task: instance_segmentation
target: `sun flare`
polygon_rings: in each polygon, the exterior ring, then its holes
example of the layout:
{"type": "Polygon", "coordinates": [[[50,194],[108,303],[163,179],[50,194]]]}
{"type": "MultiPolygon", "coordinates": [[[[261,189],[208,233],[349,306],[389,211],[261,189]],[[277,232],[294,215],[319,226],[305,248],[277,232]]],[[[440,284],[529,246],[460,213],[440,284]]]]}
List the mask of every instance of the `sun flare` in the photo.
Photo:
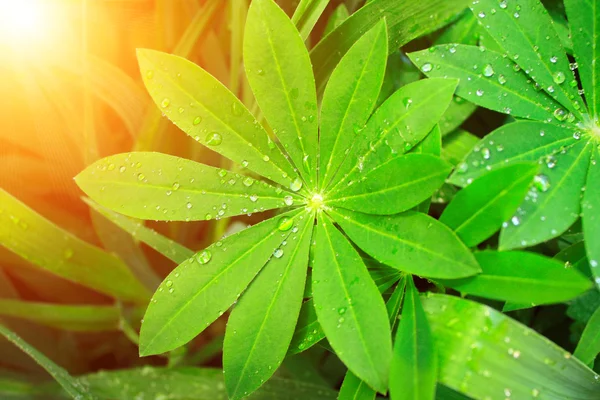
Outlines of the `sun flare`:
{"type": "Polygon", "coordinates": [[[51,10],[45,2],[38,0],[0,0],[0,42],[13,47],[27,46],[35,44],[47,38],[49,29],[48,22],[49,15],[51,10]]]}

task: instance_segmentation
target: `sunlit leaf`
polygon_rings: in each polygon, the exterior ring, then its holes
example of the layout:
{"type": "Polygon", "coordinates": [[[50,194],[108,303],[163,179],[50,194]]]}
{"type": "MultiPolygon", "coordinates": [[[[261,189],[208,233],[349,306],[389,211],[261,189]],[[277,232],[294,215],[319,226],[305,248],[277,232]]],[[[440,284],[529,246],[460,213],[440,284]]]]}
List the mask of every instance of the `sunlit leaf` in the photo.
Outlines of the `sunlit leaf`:
{"type": "Polygon", "coordinates": [[[452,389],[476,399],[489,398],[502,398],[529,399],[533,397],[556,399],[575,398],[585,400],[596,399],[600,388],[600,381],[595,373],[565,351],[533,330],[522,325],[490,307],[456,297],[441,295],[432,295],[423,299],[423,305],[431,327],[438,352],[439,370],[439,381],[452,389]]]}
{"type": "Polygon", "coordinates": [[[274,258],[270,260],[244,293],[233,310],[228,321],[223,348],[223,366],[228,393],[231,399],[241,398],[253,392],[272,376],[285,357],[298,319],[306,277],[309,249],[314,221],[313,215],[304,215],[304,220],[297,221],[294,226],[286,225],[285,219],[280,226],[293,232],[287,240],[287,244],[274,252],[274,258]]]}
{"type": "Polygon", "coordinates": [[[600,216],[600,151],[597,147],[593,152],[587,175],[586,187],[582,202],[582,218],[586,249],[592,273],[597,284],[600,285],[600,216]]]}
{"type": "Polygon", "coordinates": [[[334,30],[349,17],[349,13],[348,9],[345,4],[342,3],[335,8],[330,15],[324,30],[323,33],[323,37],[327,36],[330,33],[334,30]]]}
{"type": "Polygon", "coordinates": [[[253,0],[249,9],[244,38],[244,64],[249,83],[262,112],[307,184],[312,185],[316,183],[317,148],[319,116],[317,112],[316,93],[314,79],[309,56],[302,38],[286,14],[271,0],[253,0]]]}
{"type": "Polygon", "coordinates": [[[299,199],[294,193],[281,190],[256,179],[194,162],[189,160],[160,153],[144,152],[118,154],[101,159],[87,168],[76,177],[76,182],[93,200],[110,209],[135,218],[174,221],[207,220],[256,212],[291,205],[299,199]]]}
{"type": "Polygon", "coordinates": [[[432,333],[417,290],[411,276],[407,280],[406,296],[402,308],[402,316],[398,328],[394,345],[394,354],[391,365],[389,383],[390,381],[390,395],[395,400],[409,399],[420,400],[434,400],[435,394],[438,368],[436,350],[432,333]]]}
{"type": "Polygon", "coordinates": [[[439,220],[454,230],[464,243],[469,247],[475,246],[487,239],[501,228],[503,222],[509,220],[523,200],[530,187],[532,182],[538,171],[538,165],[531,163],[517,163],[503,168],[497,169],[479,178],[458,193],[445,209],[439,220]]]}
{"type": "Polygon", "coordinates": [[[291,212],[280,217],[272,218],[215,243],[181,264],[169,274],[155,293],[148,307],[140,333],[140,355],[160,354],[176,348],[190,341],[227,310],[238,298],[291,232],[278,230],[281,218],[296,218],[300,212],[291,212]]]}
{"type": "Polygon", "coordinates": [[[346,210],[338,210],[329,212],[348,236],[363,250],[382,263],[393,267],[405,272],[432,278],[459,278],[473,275],[479,273],[480,269],[475,259],[467,247],[463,244],[452,230],[433,218],[423,214],[410,211],[392,216],[377,216],[351,212],[346,210]]]}
{"type": "Polygon", "coordinates": [[[261,175],[281,184],[288,188],[297,175],[279,148],[269,141],[266,133],[242,103],[224,86],[208,73],[193,63],[183,58],[151,50],[138,50],[138,60],[145,85],[156,104],[169,119],[190,136],[211,149],[261,175]]]}
{"type": "Polygon", "coordinates": [[[301,0],[296,9],[291,19],[294,24],[295,24],[303,39],[307,38],[330,1],[331,0],[301,0]]]}
{"type": "Polygon", "coordinates": [[[340,358],[354,374],[378,391],[384,393],[387,389],[387,380],[392,349],[390,327],[384,302],[359,255],[347,240],[326,217],[320,215],[316,229],[316,241],[320,244],[316,249],[313,271],[313,293],[315,307],[319,322],[327,336],[329,342],[340,358]]]}

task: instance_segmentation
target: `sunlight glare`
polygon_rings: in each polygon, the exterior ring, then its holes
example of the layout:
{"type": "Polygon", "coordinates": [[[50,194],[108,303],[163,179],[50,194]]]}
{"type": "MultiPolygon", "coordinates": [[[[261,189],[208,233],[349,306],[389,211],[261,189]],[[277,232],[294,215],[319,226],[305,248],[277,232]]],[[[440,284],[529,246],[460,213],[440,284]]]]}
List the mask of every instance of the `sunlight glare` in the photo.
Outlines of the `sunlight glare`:
{"type": "Polygon", "coordinates": [[[17,47],[21,45],[32,45],[44,38],[48,33],[48,27],[46,23],[48,16],[48,11],[41,0],[0,0],[0,42],[17,47]]]}

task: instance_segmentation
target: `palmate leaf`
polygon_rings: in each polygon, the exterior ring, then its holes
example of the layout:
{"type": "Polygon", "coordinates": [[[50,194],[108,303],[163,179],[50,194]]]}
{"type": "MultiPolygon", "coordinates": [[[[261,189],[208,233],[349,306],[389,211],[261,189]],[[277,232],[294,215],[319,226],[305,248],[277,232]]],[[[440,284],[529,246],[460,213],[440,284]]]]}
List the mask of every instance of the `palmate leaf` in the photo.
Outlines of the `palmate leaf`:
{"type": "Polygon", "coordinates": [[[149,292],[134,276],[124,263],[112,255],[78,238],[69,232],[57,226],[6,192],[0,189],[0,203],[2,207],[0,211],[0,244],[35,265],[53,274],[121,300],[145,303],[149,296],[149,292]]]}
{"type": "Polygon", "coordinates": [[[0,324],[0,335],[7,339],[18,347],[32,358],[54,378],[73,399],[78,400],[94,400],[99,398],[90,393],[86,386],[82,384],[79,380],[69,375],[67,371],[57,365],[43,354],[27,343],[16,334],[7,328],[0,324]]]}
{"type": "Polygon", "coordinates": [[[31,321],[39,324],[69,331],[88,332],[115,331],[119,329],[120,312],[118,308],[114,306],[102,306],[68,305],[34,302],[29,302],[17,300],[4,299],[0,299],[0,316],[11,317],[31,321]]]}
{"type": "Polygon", "coordinates": [[[145,315],[140,334],[140,355],[149,355],[163,353],[174,349],[190,341],[227,310],[237,299],[273,255],[283,242],[292,232],[279,229],[282,218],[300,218],[300,211],[292,211],[279,217],[272,218],[231,236],[208,247],[180,265],[169,274],[152,298],[145,315]]]}
{"type": "Polygon", "coordinates": [[[439,220],[455,231],[468,248],[475,246],[487,239],[501,228],[503,222],[507,221],[514,213],[526,194],[539,168],[535,163],[517,163],[503,168],[497,169],[479,178],[463,190],[459,191],[452,201],[446,207],[439,220]]]}
{"type": "Polygon", "coordinates": [[[326,187],[334,176],[346,156],[348,146],[360,132],[373,110],[383,81],[387,58],[387,31],[385,21],[383,20],[359,39],[342,59],[332,74],[325,89],[321,109],[321,126],[319,142],[320,150],[319,188],[326,187]]]}
{"type": "Polygon", "coordinates": [[[565,0],[564,4],[568,19],[572,38],[574,55],[578,65],[579,74],[583,87],[588,108],[592,117],[597,118],[600,105],[600,65],[597,61],[600,57],[600,49],[596,43],[600,28],[600,10],[596,1],[592,0],[565,0]]]}
{"type": "Polygon", "coordinates": [[[599,213],[600,207],[600,150],[597,146],[593,152],[592,157],[587,175],[587,180],[582,202],[582,217],[584,234],[588,260],[591,267],[591,271],[597,285],[600,285],[600,220],[599,213]]]}
{"type": "Polygon", "coordinates": [[[591,364],[600,352],[600,308],[599,306],[592,315],[587,323],[585,328],[574,352],[574,356],[586,364],[591,364]]]}
{"type": "Polygon", "coordinates": [[[359,135],[360,140],[356,140],[353,144],[348,144],[348,154],[341,165],[335,177],[335,183],[325,190],[331,195],[346,189],[349,181],[360,179],[364,173],[369,172],[383,163],[403,154],[418,144],[433,128],[450,103],[457,81],[448,79],[437,78],[418,81],[402,87],[386,100],[373,114],[359,135]]]}
{"type": "Polygon", "coordinates": [[[217,80],[195,64],[180,57],[150,50],[138,50],[138,60],[145,85],[156,104],[170,120],[182,130],[196,140],[211,149],[259,174],[288,188],[298,177],[296,173],[279,148],[269,140],[265,131],[240,101],[217,80]]]}
{"type": "Polygon", "coordinates": [[[353,373],[379,392],[384,393],[387,389],[387,380],[392,349],[390,327],[384,302],[375,285],[370,278],[366,268],[357,252],[326,216],[320,215],[317,223],[315,240],[319,244],[315,251],[315,262],[313,268],[313,296],[318,319],[331,345],[341,359],[353,373]]]}
{"type": "Polygon", "coordinates": [[[380,262],[406,272],[430,278],[455,278],[471,276],[480,272],[480,268],[470,251],[450,229],[435,219],[424,214],[410,211],[392,216],[379,216],[357,213],[346,210],[341,209],[328,211],[349,237],[363,250],[380,262]]]}
{"type": "Polygon", "coordinates": [[[419,293],[414,284],[412,277],[408,277],[406,295],[402,309],[402,317],[399,324],[394,345],[394,355],[391,366],[389,382],[391,398],[395,399],[434,400],[437,378],[437,352],[427,318],[419,297],[419,293]]]}
{"type": "Polygon", "coordinates": [[[597,399],[600,388],[600,381],[595,373],[565,351],[539,334],[491,308],[471,301],[444,295],[431,295],[422,299],[438,352],[439,370],[439,382],[457,391],[473,398],[503,398],[528,399],[534,397],[557,400],[571,398],[586,400],[597,399]]]}
{"type": "Polygon", "coordinates": [[[429,77],[446,77],[460,79],[456,94],[482,107],[519,117],[537,120],[554,120],[554,110],[561,108],[560,104],[530,83],[529,77],[512,62],[502,54],[487,49],[483,50],[479,47],[458,44],[438,45],[429,49],[408,54],[412,61],[429,77]]]}
{"type": "Polygon", "coordinates": [[[474,14],[478,17],[481,24],[503,49],[510,58],[520,65],[523,70],[547,93],[570,111],[577,119],[582,117],[581,111],[584,105],[577,91],[577,83],[569,66],[569,62],[556,32],[553,21],[539,0],[523,0],[518,3],[506,1],[501,8],[497,0],[481,0],[471,5],[474,14]]]}
{"type": "Polygon", "coordinates": [[[537,254],[517,251],[501,252],[486,251],[475,253],[475,257],[482,269],[482,273],[473,277],[456,280],[444,280],[439,282],[445,286],[450,287],[462,293],[498,300],[503,300],[518,303],[527,303],[544,304],[562,302],[569,300],[581,294],[590,288],[592,284],[581,274],[572,268],[568,269],[560,262],[537,254]]]}
{"type": "Polygon", "coordinates": [[[318,140],[318,116],[315,84],[308,52],[300,35],[293,24],[283,11],[271,0],[257,0],[252,2],[249,9],[244,38],[244,64],[249,83],[262,112],[307,184],[314,186],[317,180],[316,175],[318,140]]]}
{"type": "Polygon", "coordinates": [[[303,220],[295,221],[295,226],[283,219],[280,226],[291,231],[286,244],[274,253],[275,258],[268,262],[256,279],[252,282],[233,310],[228,321],[223,348],[223,367],[227,389],[230,399],[241,398],[254,391],[270,378],[284,359],[294,332],[300,310],[305,283],[310,243],[314,220],[313,215],[305,214],[303,220]]]}
{"type": "Polygon", "coordinates": [[[80,188],[101,205],[129,216],[146,219],[174,221],[207,220],[256,212],[292,205],[300,199],[296,194],[269,185],[263,181],[181,158],[160,153],[142,152],[116,154],[102,159],[88,167],[75,178],[80,188]]]}

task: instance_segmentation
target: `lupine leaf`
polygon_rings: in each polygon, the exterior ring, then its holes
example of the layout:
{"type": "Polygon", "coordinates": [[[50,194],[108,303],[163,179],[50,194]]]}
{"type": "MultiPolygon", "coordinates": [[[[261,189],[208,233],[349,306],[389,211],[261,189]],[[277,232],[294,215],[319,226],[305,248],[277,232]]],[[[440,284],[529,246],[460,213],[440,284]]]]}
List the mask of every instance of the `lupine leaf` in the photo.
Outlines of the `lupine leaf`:
{"type": "Polygon", "coordinates": [[[27,343],[16,334],[7,328],[0,324],[0,334],[18,347],[32,358],[56,380],[73,399],[78,400],[93,400],[97,398],[88,391],[87,387],[83,385],[79,380],[69,375],[67,371],[57,365],[43,354],[27,343]]]}
{"type": "Polygon", "coordinates": [[[503,398],[528,399],[534,397],[553,399],[577,398],[583,400],[596,399],[600,385],[595,373],[565,351],[530,328],[526,327],[493,309],[475,302],[445,295],[431,295],[422,300],[433,334],[438,354],[440,383],[473,398],[503,398]]]}
{"type": "Polygon", "coordinates": [[[600,151],[597,147],[593,152],[587,175],[586,187],[582,202],[582,217],[584,234],[588,260],[591,267],[591,271],[595,280],[596,284],[600,286],[600,185],[600,151]]]}
{"type": "Polygon", "coordinates": [[[377,24],[381,19],[385,18],[388,26],[388,51],[392,52],[416,38],[436,30],[444,25],[459,12],[468,6],[469,2],[465,0],[448,1],[444,0],[429,0],[417,2],[404,0],[374,0],[365,5],[352,15],[318,44],[311,52],[311,60],[315,68],[315,75],[318,93],[322,93],[329,76],[341,58],[356,41],[367,31],[377,24]]]}
{"type": "Polygon", "coordinates": [[[433,193],[442,185],[452,169],[451,165],[437,157],[425,154],[407,154],[390,160],[364,172],[358,181],[350,180],[345,187],[330,195],[328,204],[366,213],[382,215],[398,213],[409,209],[430,198],[433,193]]]}
{"type": "Polygon", "coordinates": [[[319,188],[326,187],[337,171],[345,157],[348,145],[354,141],[359,134],[373,110],[383,81],[387,58],[387,34],[385,21],[382,21],[364,35],[356,42],[342,59],[332,74],[325,89],[321,109],[321,126],[319,142],[320,150],[319,188]]]}
{"type": "Polygon", "coordinates": [[[434,400],[437,378],[437,355],[431,330],[417,290],[411,276],[407,280],[406,294],[402,310],[402,317],[399,324],[394,345],[394,352],[390,372],[390,396],[395,400],[409,399],[420,400],[434,400]]]}
{"type": "Polygon", "coordinates": [[[130,234],[137,240],[146,244],[164,256],[176,263],[179,264],[193,256],[194,252],[177,242],[172,240],[145,226],[142,221],[136,220],[110,210],[96,203],[88,198],[84,197],[83,201],[93,209],[130,234]]]}
{"type": "Polygon", "coordinates": [[[144,152],[136,152],[113,155],[102,159],[91,165],[76,177],[77,183],[93,200],[110,209],[135,218],[173,221],[208,220],[216,218],[239,215],[292,205],[299,198],[295,194],[269,185],[265,182],[246,176],[201,164],[182,158],[160,153],[144,152]]]}
{"type": "Polygon", "coordinates": [[[600,49],[596,43],[597,38],[600,34],[600,8],[598,4],[595,0],[564,0],[564,4],[568,19],[572,38],[574,55],[577,62],[579,74],[585,94],[586,101],[592,117],[596,117],[600,107],[600,63],[596,61],[600,59],[600,49]]]}
{"type": "Polygon", "coordinates": [[[309,56],[302,38],[286,14],[271,0],[256,0],[251,3],[248,14],[244,38],[244,64],[250,86],[263,113],[303,178],[311,186],[316,183],[316,175],[318,128],[319,121],[317,109],[315,84],[309,56]]]}
{"type": "Polygon", "coordinates": [[[542,164],[541,173],[536,180],[533,191],[530,192],[509,224],[503,228],[500,237],[500,250],[527,247],[550,239],[559,235],[568,229],[580,215],[580,199],[583,186],[584,187],[593,144],[589,142],[582,141],[566,150],[565,154],[556,154],[556,167],[550,168],[546,164],[542,164]]]}
{"type": "Polygon", "coordinates": [[[384,302],[359,255],[347,240],[324,215],[320,215],[316,229],[316,242],[320,244],[316,249],[313,271],[313,296],[319,322],[327,336],[329,342],[340,358],[352,372],[379,392],[384,393],[387,389],[387,380],[391,355],[391,333],[384,302]]]}
{"type": "Polygon", "coordinates": [[[436,78],[417,81],[402,87],[383,103],[374,113],[360,133],[360,139],[349,145],[349,153],[342,164],[336,176],[336,183],[330,187],[329,192],[334,193],[345,188],[348,181],[354,179],[358,179],[364,171],[369,171],[387,161],[403,154],[419,143],[433,128],[450,103],[457,81],[449,79],[436,78]]]}
{"type": "MultiPolygon", "coordinates": [[[[410,150],[410,153],[415,154],[428,154],[433,155],[439,158],[441,156],[442,136],[439,123],[432,130],[419,144],[410,150]]],[[[427,214],[429,211],[431,203],[431,196],[430,196],[413,208],[413,210],[427,214]]],[[[443,185],[443,183],[438,186],[438,188],[443,185]]]]}
{"type": "Polygon", "coordinates": [[[457,19],[447,28],[444,31],[435,41],[436,44],[452,44],[459,43],[469,45],[478,45],[480,32],[484,29],[479,24],[473,13],[468,10],[465,10],[458,19],[457,19]]]}
{"type": "Polygon", "coordinates": [[[307,39],[318,20],[331,0],[301,0],[296,9],[291,19],[294,24],[295,24],[303,39],[307,39]]]}
{"type": "Polygon", "coordinates": [[[590,282],[584,276],[574,269],[566,269],[563,263],[537,254],[518,251],[501,252],[491,251],[475,252],[475,256],[482,269],[482,273],[473,277],[457,280],[447,280],[439,281],[444,285],[464,293],[491,299],[502,300],[518,303],[528,303],[543,304],[567,301],[581,294],[590,288],[590,282]]]}
{"type": "Polygon", "coordinates": [[[53,274],[122,300],[128,300],[142,303],[147,301],[149,294],[146,288],[136,279],[128,268],[117,258],[86,242],[57,226],[0,188],[0,203],[2,207],[0,211],[0,244],[35,265],[53,274]]]}
{"type": "Polygon", "coordinates": [[[515,67],[514,63],[499,53],[489,50],[481,51],[480,47],[457,44],[435,46],[427,50],[410,53],[409,57],[428,77],[447,77],[460,79],[456,94],[482,107],[519,117],[537,120],[554,120],[553,112],[562,106],[543,92],[536,89],[533,84],[529,83],[529,77],[522,71],[515,67]]]}
{"type": "Polygon", "coordinates": [[[112,306],[67,305],[4,299],[0,299],[0,316],[11,317],[31,321],[43,325],[71,331],[89,332],[110,331],[114,331],[118,330],[120,317],[119,308],[112,306]]]}
{"type": "Polygon", "coordinates": [[[288,188],[297,176],[292,167],[278,147],[268,140],[268,135],[246,108],[225,86],[197,65],[183,58],[151,50],[138,50],[138,60],[145,85],[154,101],[167,117],[188,135],[209,148],[261,175],[288,188]]]}
{"type": "Polygon", "coordinates": [[[586,364],[591,364],[600,352],[600,307],[598,307],[589,320],[578,343],[573,355],[586,364]]]}
{"type": "Polygon", "coordinates": [[[500,7],[497,0],[481,0],[471,6],[474,14],[478,17],[481,24],[504,50],[507,55],[522,67],[546,92],[573,113],[576,117],[580,117],[583,104],[577,92],[577,86],[573,73],[569,67],[569,62],[554,27],[554,23],[546,10],[539,0],[523,0],[518,3],[509,1],[504,2],[505,7],[500,7]]]}
{"type": "Polygon", "coordinates": [[[237,299],[272,256],[274,252],[291,232],[287,231],[283,232],[278,229],[280,219],[288,217],[297,217],[299,212],[295,211],[273,218],[242,231],[212,245],[181,264],[169,274],[155,293],[148,307],[140,333],[140,355],[157,354],[172,350],[190,341],[227,310],[237,299]]]}
{"type": "Polygon", "coordinates": [[[310,243],[314,221],[312,213],[296,217],[295,226],[289,225],[286,219],[281,220],[280,226],[292,232],[285,245],[274,253],[275,257],[270,260],[244,293],[233,310],[228,321],[223,348],[223,367],[227,389],[230,399],[234,399],[244,397],[253,392],[272,376],[284,359],[294,332],[300,310],[305,283],[310,243]]]}
{"type": "Polygon", "coordinates": [[[410,211],[392,216],[378,216],[362,214],[340,209],[329,211],[347,235],[363,250],[380,262],[403,271],[421,276],[433,278],[457,278],[470,276],[479,273],[480,269],[475,259],[469,250],[449,228],[433,218],[423,214],[410,211]]]}
{"type": "Polygon", "coordinates": [[[458,129],[444,137],[441,158],[449,162],[454,165],[458,164],[471,152],[473,148],[479,141],[478,137],[462,129],[458,129]]]}
{"type": "Polygon", "coordinates": [[[326,25],[323,32],[323,37],[327,36],[330,33],[334,30],[349,17],[349,13],[348,9],[345,4],[342,3],[335,8],[330,15],[326,25]]]}
{"type": "Polygon", "coordinates": [[[532,121],[520,121],[501,126],[479,142],[459,166],[448,181],[458,186],[465,186],[478,177],[490,171],[510,164],[514,162],[533,161],[541,160],[552,168],[557,164],[558,152],[578,142],[573,136],[578,132],[572,129],[551,124],[532,121]]]}
{"type": "Polygon", "coordinates": [[[445,209],[439,220],[455,231],[462,241],[469,247],[475,246],[487,239],[500,229],[503,222],[507,221],[515,212],[528,191],[539,168],[535,163],[516,163],[503,168],[497,169],[479,178],[458,193],[445,209]]]}
{"type": "Polygon", "coordinates": [[[474,103],[465,100],[461,97],[454,95],[453,100],[449,105],[448,108],[440,118],[439,123],[438,121],[440,127],[442,136],[447,136],[456,129],[472,115],[476,111],[477,107],[474,103]]]}

